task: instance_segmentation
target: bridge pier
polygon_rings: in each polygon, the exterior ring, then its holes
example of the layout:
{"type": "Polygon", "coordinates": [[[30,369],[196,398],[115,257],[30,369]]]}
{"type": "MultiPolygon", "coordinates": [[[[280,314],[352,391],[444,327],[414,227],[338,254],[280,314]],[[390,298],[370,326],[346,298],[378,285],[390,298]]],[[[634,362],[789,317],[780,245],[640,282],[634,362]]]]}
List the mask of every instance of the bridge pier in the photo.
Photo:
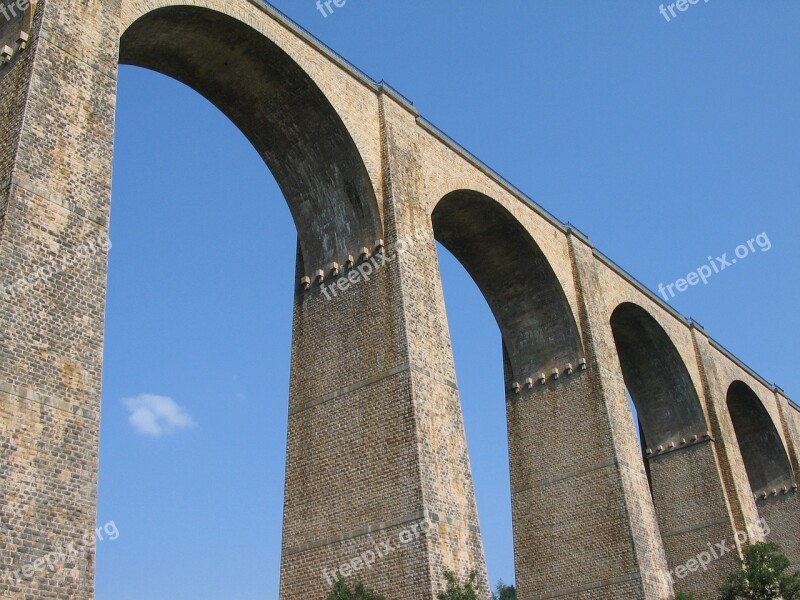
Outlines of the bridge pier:
{"type": "Polygon", "coordinates": [[[91,600],[94,586],[94,547],[106,275],[118,36],[117,14],[73,2],[39,2],[35,17],[31,6],[20,20],[3,24],[1,46],[10,44],[15,50],[9,64],[0,68],[0,318],[0,504],[3,530],[0,536],[0,595],[16,598],[91,600]],[[69,562],[48,569],[46,559],[71,544],[78,549],[69,562]],[[25,46],[16,42],[22,32],[27,33],[25,46]]]}
{"type": "Polygon", "coordinates": [[[774,525],[776,533],[774,540],[784,548],[787,556],[795,567],[800,564],[800,493],[798,493],[798,484],[800,484],[800,413],[792,408],[789,399],[781,389],[776,387],[775,392],[775,400],[780,413],[780,420],[785,439],[793,477],[791,481],[787,481],[787,491],[784,495],[782,488],[780,498],[775,502],[777,510],[771,510],[766,506],[759,506],[759,513],[766,522],[774,525]]]}
{"type": "MultiPolygon", "coordinates": [[[[356,275],[368,256],[337,276],[297,291],[295,300],[281,582],[281,600],[323,599],[336,575],[360,579],[392,600],[408,599],[433,600],[441,587],[445,569],[465,577],[472,570],[477,571],[482,598],[488,598],[488,583],[458,394],[446,333],[434,319],[421,318],[420,307],[409,301],[408,288],[434,272],[421,258],[432,254],[432,240],[397,245],[394,240],[385,245],[386,259],[373,262],[380,265],[365,277],[356,275]],[[335,284],[341,277],[348,280],[335,295],[323,293],[322,285],[335,284]]],[[[298,278],[308,272],[299,257],[298,278]]]]}
{"type": "MultiPolygon", "coordinates": [[[[740,546],[737,542],[736,531],[727,505],[715,454],[714,441],[708,439],[649,459],[651,474],[653,500],[668,563],[676,592],[703,594],[715,594],[727,577],[737,568],[740,546]],[[724,542],[730,552],[715,552],[715,545],[724,542]]],[[[756,526],[757,522],[750,522],[750,527],[756,526]]]]}

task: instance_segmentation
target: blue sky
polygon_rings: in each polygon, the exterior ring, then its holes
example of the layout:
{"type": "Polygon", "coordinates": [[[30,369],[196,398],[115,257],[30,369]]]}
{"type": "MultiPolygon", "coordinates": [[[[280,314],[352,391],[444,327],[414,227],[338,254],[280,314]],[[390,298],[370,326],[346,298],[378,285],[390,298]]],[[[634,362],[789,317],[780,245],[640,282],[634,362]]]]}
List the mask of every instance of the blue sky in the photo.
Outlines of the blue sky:
{"type": "MultiPolygon", "coordinates": [[[[800,399],[800,377],[797,373],[798,292],[800,157],[799,3],[785,0],[762,3],[735,0],[700,2],[667,23],[655,1],[491,2],[351,0],[324,19],[311,0],[282,0],[274,4],[375,79],[383,78],[413,101],[422,114],[562,220],[574,223],[605,253],[652,289],[671,282],[765,231],[773,245],[670,300],[678,310],[696,319],[719,341],[770,380],[800,399]]],[[[277,599],[296,230],[273,177],[241,134],[212,106],[185,86],[156,74],[126,67],[120,73],[112,218],[102,429],[99,523],[115,520],[121,537],[98,545],[97,600],[277,599]]],[[[460,265],[442,251],[443,278],[490,577],[514,581],[500,336],[486,303],[460,265]]]]}

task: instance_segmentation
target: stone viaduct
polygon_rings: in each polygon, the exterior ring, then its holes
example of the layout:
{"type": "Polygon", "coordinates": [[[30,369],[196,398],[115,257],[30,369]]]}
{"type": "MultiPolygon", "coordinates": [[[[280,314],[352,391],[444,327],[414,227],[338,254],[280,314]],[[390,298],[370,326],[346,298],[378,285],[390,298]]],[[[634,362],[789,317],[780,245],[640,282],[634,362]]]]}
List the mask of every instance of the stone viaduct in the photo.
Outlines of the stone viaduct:
{"type": "MultiPolygon", "coordinates": [[[[280,600],[322,600],[327,586],[321,574],[426,519],[431,525],[364,573],[365,582],[391,600],[432,600],[442,588],[442,570],[479,573],[483,597],[488,597],[484,558],[434,240],[456,255],[480,287],[503,333],[517,583],[521,599],[669,599],[677,591],[710,592],[735,565],[737,533],[763,518],[795,564],[800,564],[800,509],[795,481],[800,465],[800,412],[779,388],[769,384],[605,257],[580,232],[563,225],[419,116],[411,104],[387,86],[374,82],[259,0],[39,0],[37,7],[20,0],[11,19],[0,18],[0,264],[2,343],[0,347],[0,568],[19,569],[93,530],[95,519],[106,275],[117,71],[120,63],[150,68],[184,82],[217,106],[253,143],[279,183],[296,222],[298,243],[280,600]],[[403,250],[369,279],[328,299],[321,290],[376,254],[389,253],[403,240],[403,250]],[[673,584],[668,573],[724,539],[735,550],[673,584]],[[645,450],[641,450],[626,390],[636,404],[645,450]]],[[[0,592],[11,598],[90,600],[93,596],[94,550],[87,546],[77,558],[28,578],[0,577],[0,592]]]]}

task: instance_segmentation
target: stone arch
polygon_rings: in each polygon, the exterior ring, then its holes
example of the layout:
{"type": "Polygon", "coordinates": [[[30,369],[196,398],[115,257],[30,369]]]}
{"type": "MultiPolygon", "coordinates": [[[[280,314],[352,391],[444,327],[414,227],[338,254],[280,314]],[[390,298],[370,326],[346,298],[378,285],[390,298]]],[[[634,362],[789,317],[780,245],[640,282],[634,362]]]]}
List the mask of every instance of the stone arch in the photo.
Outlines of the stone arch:
{"type": "Polygon", "coordinates": [[[123,32],[120,43],[120,63],[148,68],[178,80],[201,94],[224,113],[252,143],[272,172],[283,192],[297,226],[302,257],[307,272],[325,268],[333,262],[343,263],[349,254],[356,255],[361,247],[372,248],[376,240],[382,238],[382,225],[375,191],[360,153],[342,120],[330,102],[312,79],[291,56],[263,34],[236,18],[205,7],[182,5],[156,8],[138,18],[123,32]]]}
{"type": "Polygon", "coordinates": [[[501,331],[504,373],[507,385],[505,393],[508,434],[508,460],[511,484],[511,505],[516,584],[522,596],[552,592],[547,583],[547,572],[559,569],[559,560],[542,553],[541,539],[549,535],[532,525],[548,510],[541,502],[544,497],[533,482],[560,470],[561,463],[552,450],[564,447],[557,442],[560,416],[552,407],[563,400],[580,412],[578,395],[585,391],[585,373],[577,367],[584,354],[581,337],[569,300],[555,271],[544,252],[524,225],[502,204],[485,193],[470,189],[459,189],[445,194],[434,207],[431,216],[434,237],[460,262],[482,293],[501,331]],[[576,373],[556,380],[551,374],[556,367],[562,373],[571,362],[576,373]],[[539,373],[546,374],[546,385],[539,385],[539,373]]]}
{"type": "Polygon", "coordinates": [[[475,281],[488,303],[500,328],[504,343],[504,354],[515,381],[521,382],[542,372],[549,375],[552,368],[563,369],[569,363],[576,367],[579,359],[583,358],[583,348],[579,331],[571,307],[558,278],[542,250],[519,221],[499,203],[486,195],[472,190],[457,190],[445,195],[434,208],[432,215],[434,235],[461,263],[475,281]]]}
{"type": "Polygon", "coordinates": [[[764,405],[753,390],[742,381],[735,381],[729,387],[727,393],[727,405],[751,488],[755,495],[772,494],[773,489],[779,493],[790,490],[794,482],[793,470],[778,430],[764,405]]]}
{"type": "Polygon", "coordinates": [[[612,314],[610,322],[625,383],[636,406],[646,446],[655,453],[662,452],[692,441],[698,441],[709,430],[700,400],[690,375],[677,349],[664,329],[646,310],[635,304],[626,302],[618,306],[612,314]]]}
{"type": "MultiPolygon", "coordinates": [[[[610,323],[624,381],[638,412],[642,442],[647,449],[644,453],[645,469],[649,478],[651,497],[669,567],[675,572],[705,548],[708,540],[733,539],[734,531],[714,445],[701,400],[684,360],[667,332],[649,312],[637,304],[625,301],[612,312],[610,323]]],[[[673,582],[675,592],[712,595],[735,567],[734,553],[715,562],[705,570],[683,577],[679,575],[673,582]]]]}

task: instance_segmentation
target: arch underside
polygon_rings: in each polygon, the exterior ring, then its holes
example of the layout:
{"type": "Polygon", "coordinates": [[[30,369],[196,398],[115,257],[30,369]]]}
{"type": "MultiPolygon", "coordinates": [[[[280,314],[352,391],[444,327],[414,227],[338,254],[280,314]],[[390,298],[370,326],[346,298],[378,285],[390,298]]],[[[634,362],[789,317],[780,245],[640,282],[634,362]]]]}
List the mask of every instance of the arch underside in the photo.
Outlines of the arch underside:
{"type": "Polygon", "coordinates": [[[612,315],[611,325],[625,383],[635,404],[646,444],[654,450],[661,446],[666,450],[672,442],[678,447],[683,440],[701,439],[707,430],[706,421],[699,398],[687,369],[677,350],[667,334],[654,318],[642,308],[634,304],[626,303],[619,306],[612,315]]]}
{"type": "Polygon", "coordinates": [[[246,136],[268,165],[283,192],[296,224],[305,267],[308,271],[325,267],[334,261],[343,262],[349,253],[356,255],[361,247],[371,247],[382,235],[381,219],[373,186],[355,143],[334,108],[311,79],[290,56],[259,32],[231,17],[209,9],[185,6],[174,6],[154,10],[134,22],[121,38],[120,63],[147,68],[171,77],[191,87],[220,109],[246,136]]]}
{"type": "Polygon", "coordinates": [[[727,396],[727,405],[748,477],[753,493],[757,495],[764,493],[770,494],[774,491],[790,490],[794,482],[792,468],[778,431],[769,414],[754,391],[743,382],[737,381],[730,386],[727,396]]]}
{"type": "Polygon", "coordinates": [[[542,251],[521,224],[493,199],[474,191],[463,190],[448,194],[439,202],[432,215],[435,236],[461,263],[473,278],[489,304],[502,333],[506,356],[517,382],[541,373],[549,374],[552,368],[564,369],[570,362],[574,368],[583,356],[582,343],[571,308],[558,279],[542,251]]]}

